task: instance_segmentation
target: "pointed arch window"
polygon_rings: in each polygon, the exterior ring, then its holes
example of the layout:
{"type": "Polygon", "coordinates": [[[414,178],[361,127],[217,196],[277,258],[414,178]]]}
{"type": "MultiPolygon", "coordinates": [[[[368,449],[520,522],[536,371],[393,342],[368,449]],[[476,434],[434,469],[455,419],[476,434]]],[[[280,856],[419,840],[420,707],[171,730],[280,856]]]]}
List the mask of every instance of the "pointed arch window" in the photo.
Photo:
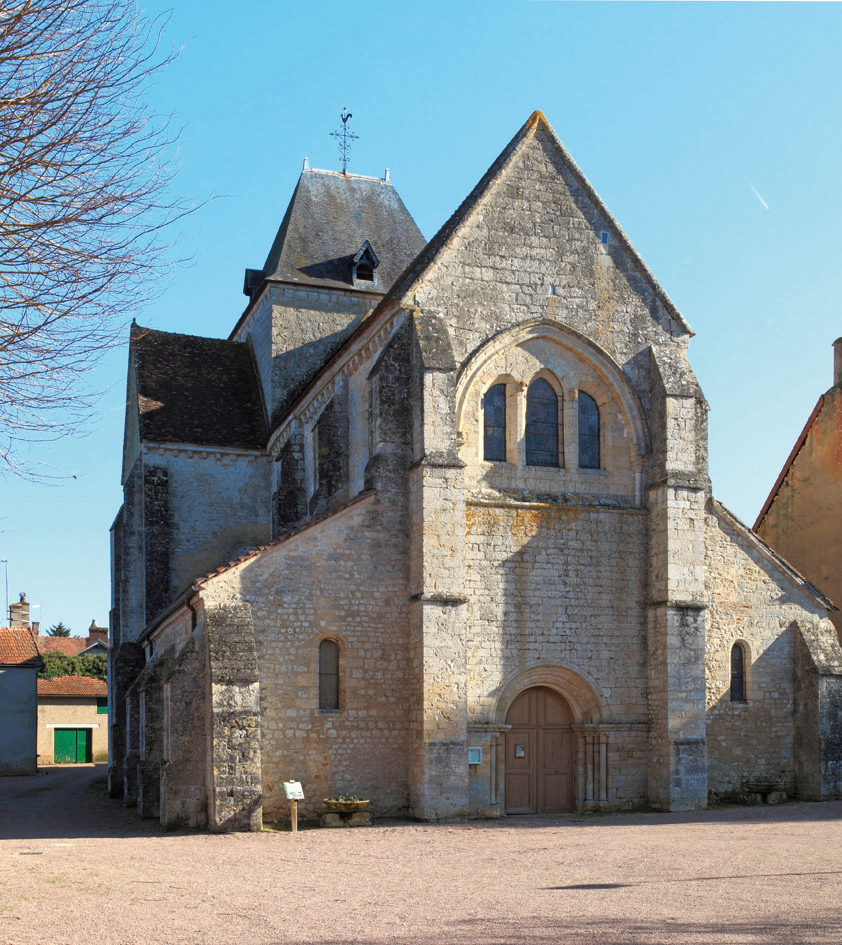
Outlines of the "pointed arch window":
{"type": "Polygon", "coordinates": [[[505,462],[506,458],[506,384],[494,384],[485,394],[482,405],[484,430],[483,445],[483,457],[485,461],[498,462],[505,462]]]}
{"type": "Polygon", "coordinates": [[[730,696],[730,701],[735,702],[743,702],[747,701],[746,694],[746,652],[744,647],[741,643],[736,643],[732,646],[731,653],[730,696]]]}
{"type": "Polygon", "coordinates": [[[526,420],[526,464],[532,466],[559,467],[559,408],[558,397],[549,383],[540,377],[530,384],[527,393],[526,420]]]}
{"type": "Polygon", "coordinates": [[[339,710],[339,646],[334,640],[326,639],[319,644],[319,708],[323,710],[339,710]]]}
{"type": "Polygon", "coordinates": [[[600,469],[600,418],[599,409],[594,398],[585,392],[580,390],[578,396],[579,442],[579,467],[585,469],[600,469]]]}

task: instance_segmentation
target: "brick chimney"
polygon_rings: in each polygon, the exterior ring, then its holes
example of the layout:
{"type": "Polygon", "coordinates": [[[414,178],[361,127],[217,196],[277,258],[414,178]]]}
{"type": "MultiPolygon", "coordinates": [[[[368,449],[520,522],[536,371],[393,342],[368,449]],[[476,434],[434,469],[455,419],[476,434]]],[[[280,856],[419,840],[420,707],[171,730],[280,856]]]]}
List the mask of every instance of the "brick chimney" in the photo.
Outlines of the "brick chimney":
{"type": "Polygon", "coordinates": [[[833,382],[834,386],[839,386],[842,382],[842,336],[833,343],[834,351],[834,363],[833,382]]]}
{"type": "Polygon", "coordinates": [[[15,628],[30,629],[30,606],[26,599],[26,595],[21,592],[19,602],[10,604],[9,609],[10,627],[15,628]]]}
{"type": "Polygon", "coordinates": [[[87,647],[97,642],[101,642],[108,645],[108,628],[99,627],[94,619],[89,629],[87,639],[87,647]]]}

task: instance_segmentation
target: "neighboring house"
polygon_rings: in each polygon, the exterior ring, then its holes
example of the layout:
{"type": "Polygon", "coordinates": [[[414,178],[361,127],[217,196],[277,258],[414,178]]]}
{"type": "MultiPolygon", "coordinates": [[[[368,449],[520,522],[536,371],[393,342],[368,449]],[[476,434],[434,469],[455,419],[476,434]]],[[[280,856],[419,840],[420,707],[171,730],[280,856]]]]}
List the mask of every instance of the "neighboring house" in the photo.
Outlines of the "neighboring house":
{"type": "Polygon", "coordinates": [[[79,637],[39,636],[39,646],[42,653],[55,652],[68,656],[108,655],[109,645],[108,628],[99,627],[94,619],[89,629],[87,637],[79,637]]]}
{"type": "Polygon", "coordinates": [[[756,797],[758,783],[790,797],[842,797],[842,652],[828,616],[832,603],[711,496],[707,459],[707,405],[687,357],[692,332],[540,113],[536,111],[429,245],[424,241],[389,180],[304,168],[263,269],[245,271],[246,308],[227,341],[132,327],[122,477],[125,500],[112,528],[111,791],[167,825],[208,823],[215,830],[260,828],[261,819],[287,816],[283,781],[303,782],[308,816],[334,791],[366,795],[381,814],[409,813],[424,820],[572,810],[699,809],[711,799],[756,797]]]}
{"type": "MultiPolygon", "coordinates": [[[[821,395],[794,446],[757,519],[754,529],[765,542],[782,555],[836,603],[842,603],[842,337],[834,342],[833,386],[821,395]]],[[[830,616],[842,638],[842,612],[837,611],[830,616]]]]}
{"type": "Polygon", "coordinates": [[[35,774],[37,769],[36,746],[37,718],[37,674],[43,665],[34,634],[30,628],[0,628],[0,775],[35,774]]]}
{"type": "Polygon", "coordinates": [[[108,721],[107,686],[104,681],[90,677],[73,675],[47,679],[38,679],[38,725],[37,740],[39,765],[108,761],[108,721]]]}

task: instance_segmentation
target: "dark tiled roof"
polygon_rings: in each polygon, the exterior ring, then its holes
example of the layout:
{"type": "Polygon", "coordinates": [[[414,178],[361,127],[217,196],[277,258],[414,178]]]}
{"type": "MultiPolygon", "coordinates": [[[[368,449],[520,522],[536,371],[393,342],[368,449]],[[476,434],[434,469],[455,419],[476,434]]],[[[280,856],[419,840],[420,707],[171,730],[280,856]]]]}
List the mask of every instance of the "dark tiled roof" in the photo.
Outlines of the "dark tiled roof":
{"type": "Polygon", "coordinates": [[[257,449],[265,446],[267,436],[266,421],[261,389],[250,349],[246,343],[178,334],[143,328],[135,324],[130,334],[135,355],[140,435],[146,441],[257,449]]]}
{"type": "Polygon", "coordinates": [[[49,679],[37,679],[37,691],[39,696],[90,696],[103,697],[107,696],[107,684],[102,680],[87,676],[70,675],[49,679]]]}
{"type": "Polygon", "coordinates": [[[29,629],[7,628],[0,628],[0,666],[40,667],[42,662],[33,632],[29,629]]]}
{"type": "MultiPolygon", "coordinates": [[[[386,292],[400,274],[425,245],[425,240],[390,181],[307,168],[302,174],[263,268],[263,279],[335,288],[351,289],[351,263],[366,241],[370,243],[379,262],[373,291],[386,292]]],[[[357,289],[372,292],[371,283],[362,283],[357,289]]]]}

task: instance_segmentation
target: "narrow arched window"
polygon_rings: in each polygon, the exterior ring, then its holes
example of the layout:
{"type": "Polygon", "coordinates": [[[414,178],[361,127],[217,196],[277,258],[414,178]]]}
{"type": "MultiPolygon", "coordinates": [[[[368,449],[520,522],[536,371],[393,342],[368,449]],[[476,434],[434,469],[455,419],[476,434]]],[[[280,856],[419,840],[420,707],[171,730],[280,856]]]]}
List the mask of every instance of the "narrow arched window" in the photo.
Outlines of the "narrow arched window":
{"type": "Polygon", "coordinates": [[[744,648],[740,643],[736,643],[732,646],[731,653],[731,666],[730,701],[735,702],[746,702],[745,652],[744,648]]]}
{"type": "Polygon", "coordinates": [[[596,469],[600,468],[600,422],[599,409],[594,398],[585,392],[580,390],[578,396],[579,440],[579,468],[596,469]]]}
{"type": "Polygon", "coordinates": [[[335,641],[327,639],[321,642],[319,646],[319,709],[335,710],[339,709],[339,646],[335,641]]]}
{"type": "Polygon", "coordinates": [[[559,466],[559,418],[558,398],[554,390],[546,380],[539,378],[530,383],[527,393],[526,426],[526,464],[533,466],[559,466]]]}
{"type": "Polygon", "coordinates": [[[483,458],[487,461],[495,461],[504,462],[506,458],[506,384],[496,384],[487,391],[483,399],[484,447],[483,458]]]}

